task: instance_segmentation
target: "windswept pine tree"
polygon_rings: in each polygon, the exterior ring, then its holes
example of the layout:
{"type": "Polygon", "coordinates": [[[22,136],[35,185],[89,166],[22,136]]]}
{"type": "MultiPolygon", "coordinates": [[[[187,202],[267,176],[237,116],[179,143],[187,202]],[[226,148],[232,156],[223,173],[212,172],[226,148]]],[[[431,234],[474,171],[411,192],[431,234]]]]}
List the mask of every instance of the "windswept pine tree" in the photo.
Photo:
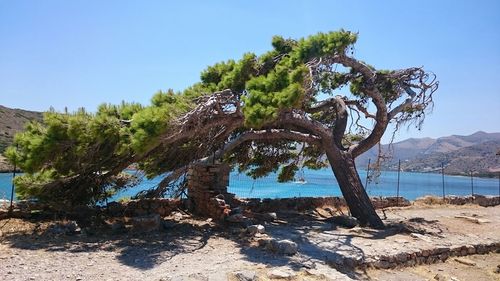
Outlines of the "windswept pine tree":
{"type": "Polygon", "coordinates": [[[65,203],[69,205],[95,203],[109,196],[112,191],[130,185],[130,179],[121,172],[130,164],[135,163],[150,177],[164,175],[164,179],[155,189],[144,192],[142,196],[162,196],[183,186],[183,177],[188,165],[198,162],[221,160],[256,178],[278,171],[280,181],[292,180],[296,172],[303,166],[315,169],[330,165],[351,212],[363,224],[379,227],[384,227],[365,192],[353,159],[378,143],[392,121],[398,130],[403,125],[415,124],[419,127],[432,103],[432,95],[438,85],[435,76],[418,67],[399,70],[379,70],[353,57],[351,52],[358,35],[342,30],[337,32],[321,33],[297,40],[275,36],[272,41],[273,50],[259,56],[252,53],[244,54],[241,59],[217,63],[201,73],[201,81],[181,92],[159,92],[153,96],[151,105],[144,107],[137,104],[103,105],[93,114],[81,110],[73,114],[45,113],[44,123],[33,123],[14,139],[20,150],[11,147],[7,152],[8,159],[16,162],[27,173],[16,180],[20,198],[34,197],[49,202],[65,203]]]}

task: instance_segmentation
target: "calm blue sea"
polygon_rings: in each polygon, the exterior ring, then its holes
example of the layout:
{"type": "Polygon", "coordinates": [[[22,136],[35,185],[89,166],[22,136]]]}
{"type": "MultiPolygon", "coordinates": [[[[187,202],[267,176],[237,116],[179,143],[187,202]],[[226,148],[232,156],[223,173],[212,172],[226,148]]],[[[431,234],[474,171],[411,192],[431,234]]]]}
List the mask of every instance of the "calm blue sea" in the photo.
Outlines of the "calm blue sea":
{"type": "MultiPolygon", "coordinates": [[[[234,193],[241,198],[278,198],[301,197],[342,196],[338,186],[330,169],[303,171],[304,182],[277,183],[275,174],[254,181],[254,180],[241,173],[233,172],[230,177],[229,192],[234,193]]],[[[425,195],[442,195],[442,179],[440,174],[402,172],[400,176],[400,196],[412,200],[425,195]]],[[[370,196],[395,196],[397,192],[397,172],[389,171],[383,171],[377,182],[368,183],[367,191],[370,196]]],[[[470,195],[472,191],[470,177],[456,176],[445,176],[445,195],[470,195]]],[[[490,195],[499,196],[499,179],[473,178],[474,194],[490,195]]],[[[113,199],[134,196],[138,191],[154,187],[162,179],[160,177],[150,180],[145,180],[139,185],[118,194],[113,199]]],[[[11,174],[0,174],[0,199],[9,199],[11,187],[11,174]]],[[[360,170],[360,176],[365,183],[366,172],[360,170]]]]}

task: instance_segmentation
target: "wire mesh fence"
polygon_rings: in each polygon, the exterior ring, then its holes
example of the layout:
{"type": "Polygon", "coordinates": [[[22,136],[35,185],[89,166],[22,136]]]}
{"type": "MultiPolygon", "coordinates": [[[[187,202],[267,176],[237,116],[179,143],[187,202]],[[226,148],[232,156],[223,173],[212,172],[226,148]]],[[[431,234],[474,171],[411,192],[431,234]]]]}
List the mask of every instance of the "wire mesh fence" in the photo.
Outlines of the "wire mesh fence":
{"type": "MultiPolygon", "coordinates": [[[[477,195],[483,195],[500,196],[500,172],[496,178],[484,178],[473,176],[454,176],[437,173],[421,173],[399,172],[399,191],[398,187],[398,171],[381,171],[378,177],[367,180],[367,174],[366,170],[360,170],[359,174],[369,196],[401,196],[411,200],[427,195],[431,195],[440,197],[454,195],[458,196],[477,195]]],[[[278,198],[342,196],[340,189],[331,169],[327,168],[320,170],[311,170],[305,169],[300,171],[295,181],[283,183],[278,183],[276,173],[255,180],[243,174],[235,171],[231,172],[228,191],[235,194],[241,198],[278,198]]],[[[131,189],[122,192],[116,196],[115,200],[124,197],[130,197],[142,190],[153,188],[163,179],[159,177],[151,180],[144,179],[141,184],[131,189]]],[[[0,173],[0,203],[6,204],[6,201],[10,201],[11,191],[12,174],[0,173]]]]}
{"type": "MultiPolygon", "coordinates": [[[[381,171],[378,177],[367,180],[367,171],[361,170],[359,174],[369,196],[380,196],[384,197],[401,196],[411,200],[427,195],[438,196],[465,196],[474,194],[481,195],[500,196],[500,175],[496,178],[485,178],[465,176],[455,176],[433,173],[423,173],[388,171],[381,171]]],[[[330,169],[316,170],[308,170],[304,169],[303,176],[294,181],[285,183],[278,183],[276,173],[255,180],[245,175],[235,172],[231,174],[228,191],[244,198],[276,198],[311,197],[342,196],[339,186],[330,169]]]]}

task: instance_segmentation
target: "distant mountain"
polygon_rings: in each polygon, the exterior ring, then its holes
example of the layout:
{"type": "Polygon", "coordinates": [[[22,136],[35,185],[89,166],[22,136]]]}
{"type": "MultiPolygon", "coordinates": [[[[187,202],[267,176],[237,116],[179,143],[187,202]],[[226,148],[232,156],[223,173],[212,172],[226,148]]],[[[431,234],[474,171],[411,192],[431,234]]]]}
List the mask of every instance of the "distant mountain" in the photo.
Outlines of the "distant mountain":
{"type": "MultiPolygon", "coordinates": [[[[471,171],[482,176],[494,175],[500,171],[500,156],[496,155],[496,153],[500,147],[500,140],[492,140],[465,147],[449,152],[437,152],[435,153],[422,155],[414,159],[406,161],[401,164],[401,169],[408,171],[440,171],[442,163],[444,165],[445,173],[459,175],[468,175],[471,171]]],[[[393,169],[398,169],[393,164],[393,169]]]]}
{"type": "MultiPolygon", "coordinates": [[[[397,163],[400,158],[402,163],[401,166],[403,170],[423,172],[429,172],[441,170],[441,164],[444,163],[445,167],[445,173],[450,174],[468,174],[472,169],[476,174],[487,175],[492,175],[500,170],[500,156],[496,155],[500,148],[500,133],[488,133],[480,131],[471,135],[465,136],[454,135],[436,139],[428,138],[413,138],[409,139],[389,145],[382,145],[382,150],[385,155],[393,156],[384,161],[383,169],[397,170],[397,163]]],[[[366,167],[368,160],[375,161],[379,149],[375,147],[359,157],[356,161],[358,167],[362,168],[366,167]]]]}
{"type": "Polygon", "coordinates": [[[13,142],[13,138],[16,133],[23,130],[25,124],[29,121],[33,120],[42,121],[42,112],[37,112],[18,109],[13,109],[5,107],[0,104],[0,171],[7,171],[11,169],[8,165],[5,158],[2,155],[6,148],[13,142]]]}

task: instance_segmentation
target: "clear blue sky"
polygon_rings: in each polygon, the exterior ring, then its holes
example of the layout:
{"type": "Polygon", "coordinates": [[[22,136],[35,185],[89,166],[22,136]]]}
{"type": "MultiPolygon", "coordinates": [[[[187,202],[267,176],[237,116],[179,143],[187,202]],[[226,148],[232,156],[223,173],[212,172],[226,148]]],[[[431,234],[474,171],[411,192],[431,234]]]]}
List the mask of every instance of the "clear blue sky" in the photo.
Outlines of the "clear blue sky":
{"type": "Polygon", "coordinates": [[[277,34],[295,38],[342,28],[360,33],[355,56],[379,68],[394,69],[421,65],[438,75],[440,87],[436,93],[434,113],[428,117],[422,131],[402,131],[397,139],[412,137],[436,137],[454,134],[469,134],[479,130],[500,132],[500,1],[234,1],[45,1],[1,0],[0,5],[0,104],[11,107],[43,111],[52,106],[57,110],[74,110],[82,106],[92,111],[102,102],[118,103],[123,100],[147,104],[153,93],[160,89],[181,90],[199,80],[199,72],[209,65],[222,60],[240,57],[244,52],[251,51],[259,54],[269,49],[271,37],[277,34]]]}

